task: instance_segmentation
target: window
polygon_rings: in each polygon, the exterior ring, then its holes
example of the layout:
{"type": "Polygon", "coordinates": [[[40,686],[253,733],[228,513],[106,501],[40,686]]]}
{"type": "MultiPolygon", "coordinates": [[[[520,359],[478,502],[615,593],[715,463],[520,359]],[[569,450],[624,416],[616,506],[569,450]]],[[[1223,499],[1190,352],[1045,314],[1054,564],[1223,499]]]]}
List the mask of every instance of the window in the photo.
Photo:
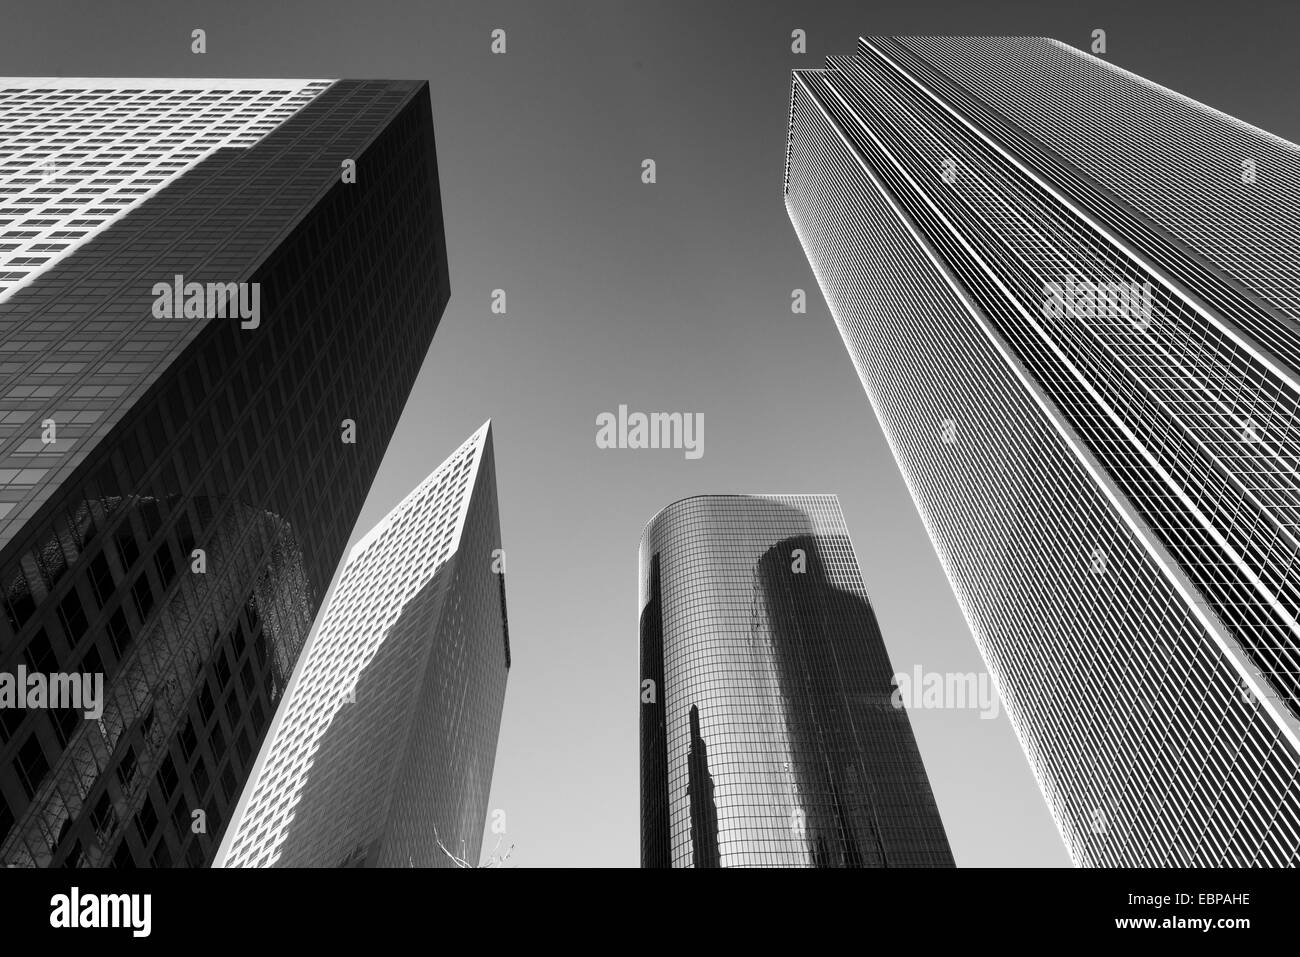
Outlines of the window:
{"type": "Polygon", "coordinates": [[[159,787],[164,799],[169,800],[175,791],[178,780],[178,776],[173,757],[169,754],[161,764],[157,777],[159,787]]]}
{"type": "Polygon", "coordinates": [[[228,721],[231,727],[235,728],[239,726],[242,713],[239,704],[238,698],[235,692],[233,690],[226,698],[224,707],[228,721]]]}
{"type": "Polygon", "coordinates": [[[31,799],[49,770],[49,765],[38,737],[33,731],[17,755],[16,768],[19,780],[28,798],[31,799]]]}
{"type": "Polygon", "coordinates": [[[220,649],[216,655],[215,664],[215,673],[217,678],[219,690],[224,690],[231,676],[231,669],[228,657],[224,649],[220,649]]]}
{"type": "Polygon", "coordinates": [[[230,803],[238,794],[238,784],[232,766],[228,763],[221,772],[221,781],[223,794],[227,803],[230,803]]]}
{"type": "Polygon", "coordinates": [[[25,709],[9,708],[0,708],[0,744],[6,743],[13,738],[19,729],[27,713],[25,709]]]}
{"type": "Polygon", "coordinates": [[[116,584],[112,575],[111,569],[102,551],[90,562],[90,580],[93,591],[98,602],[101,607],[107,604],[113,593],[116,584]]]}
{"type": "Polygon", "coordinates": [[[175,577],[175,564],[169,545],[164,541],[160,545],[154,557],[154,561],[161,585],[164,591],[175,577]]]}
{"type": "Polygon", "coordinates": [[[179,742],[183,753],[187,761],[192,760],[197,749],[197,737],[192,718],[187,720],[180,736],[179,742]]]}
{"type": "Polygon", "coordinates": [[[132,586],[131,593],[138,615],[142,623],[145,621],[154,604],[154,598],[147,574],[142,572],[132,586]]]}
{"type": "Polygon", "coordinates": [[[176,526],[177,539],[180,546],[183,562],[190,562],[196,543],[196,539],[188,514],[183,514],[176,526]]]}
{"type": "Polygon", "coordinates": [[[138,511],[146,529],[146,540],[151,541],[156,537],[161,526],[162,518],[157,500],[151,499],[140,504],[138,511]]]}
{"type": "Polygon", "coordinates": [[[68,647],[75,648],[85,633],[87,625],[86,617],[78,593],[74,590],[68,594],[58,607],[58,616],[64,631],[68,647]]]}
{"type": "Polygon", "coordinates": [[[140,550],[128,517],[126,522],[115,538],[122,566],[125,571],[129,571],[139,556],[140,550]]]}
{"type": "Polygon", "coordinates": [[[116,824],[116,817],[109,794],[105,792],[101,796],[93,808],[90,816],[92,824],[101,842],[106,842],[111,836],[116,824]]]}
{"type": "Polygon", "coordinates": [[[132,637],[127,619],[122,609],[118,608],[111,616],[107,625],[107,631],[114,653],[119,660],[123,657],[131,642],[132,637]]]}
{"type": "Polygon", "coordinates": [[[205,682],[202,687],[198,702],[199,711],[204,725],[210,720],[214,711],[215,707],[213,696],[210,686],[205,682]]]}
{"type": "Polygon", "coordinates": [[[49,588],[53,588],[67,569],[66,559],[61,548],[56,546],[52,548],[39,549],[33,552],[36,563],[49,588]]]}
{"type": "Polygon", "coordinates": [[[58,670],[56,658],[54,651],[48,636],[44,629],[40,629],[32,637],[25,649],[25,655],[29,671],[49,674],[58,670]]]}
{"type": "Polygon", "coordinates": [[[157,826],[158,818],[156,809],[151,799],[147,798],[135,818],[135,830],[142,846],[146,848],[157,826]]]}
{"type": "Polygon", "coordinates": [[[119,784],[124,792],[128,790],[134,778],[138,765],[133,746],[128,746],[127,750],[117,769],[116,773],[119,784]]]}
{"type": "Polygon", "coordinates": [[[192,816],[186,801],[183,796],[171,810],[172,824],[179,839],[191,833],[191,826],[192,816]]]}
{"type": "Polygon", "coordinates": [[[105,672],[101,656],[93,643],[82,659],[79,670],[84,674],[88,674],[93,675],[105,672]]]}
{"type": "Polygon", "coordinates": [[[170,868],[172,864],[172,859],[165,840],[161,840],[158,844],[150,858],[151,865],[155,868],[170,868]]]}
{"type": "Polygon", "coordinates": [[[69,708],[50,710],[50,720],[60,745],[65,747],[82,719],[83,712],[69,708]]]}
{"type": "Polygon", "coordinates": [[[20,571],[10,576],[5,576],[10,580],[4,605],[6,613],[13,631],[17,634],[35,611],[36,606],[31,597],[28,585],[25,578],[20,571]]]}
{"type": "Polygon", "coordinates": [[[206,762],[202,755],[199,755],[192,772],[191,778],[194,784],[196,793],[201,797],[207,793],[210,782],[209,772],[206,766],[206,762]]]}
{"type": "Polygon", "coordinates": [[[4,841],[13,825],[15,821],[14,815],[2,793],[0,793],[0,844],[4,841]]]}
{"type": "Polygon", "coordinates": [[[64,868],[79,868],[85,865],[85,857],[82,846],[81,841],[77,840],[73,844],[67,856],[64,860],[61,866],[64,868]]]}
{"type": "Polygon", "coordinates": [[[131,869],[135,868],[134,860],[127,841],[124,838],[120,843],[113,858],[112,866],[117,869],[131,869]]]}

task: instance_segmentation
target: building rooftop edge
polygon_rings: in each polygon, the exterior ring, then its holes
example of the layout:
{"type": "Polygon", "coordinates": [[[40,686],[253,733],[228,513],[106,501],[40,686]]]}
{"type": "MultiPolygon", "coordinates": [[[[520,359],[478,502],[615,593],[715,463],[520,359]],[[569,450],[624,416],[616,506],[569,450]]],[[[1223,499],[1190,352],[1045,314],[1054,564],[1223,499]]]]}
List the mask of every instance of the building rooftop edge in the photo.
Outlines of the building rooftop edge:
{"type": "Polygon", "coordinates": [[[696,493],[671,501],[659,509],[644,523],[638,541],[644,540],[646,532],[655,521],[668,510],[683,503],[698,499],[723,498],[787,498],[800,496],[811,497],[826,497],[835,499],[838,506],[838,494],[831,492],[772,492],[768,493],[746,492],[720,492],[716,493],[696,493]]]}

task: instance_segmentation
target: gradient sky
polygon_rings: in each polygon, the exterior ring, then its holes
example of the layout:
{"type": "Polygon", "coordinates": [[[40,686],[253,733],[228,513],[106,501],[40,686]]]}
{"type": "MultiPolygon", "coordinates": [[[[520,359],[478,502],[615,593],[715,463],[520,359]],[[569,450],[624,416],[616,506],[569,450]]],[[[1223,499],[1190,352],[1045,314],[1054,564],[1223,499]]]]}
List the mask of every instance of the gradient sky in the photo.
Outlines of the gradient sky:
{"type": "MultiPolygon", "coordinates": [[[[343,2],[3,2],[0,71],[9,75],[414,78],[431,82],[451,272],[451,301],[353,536],[356,540],[489,416],[494,425],[513,657],[490,807],[504,809],[516,866],[638,865],[637,544],[643,524],[674,499],[702,492],[833,492],[839,496],[896,670],[981,672],[981,660],[786,216],[780,193],[791,68],[815,67],[865,34],[1040,34],[1086,48],[1094,27],[1107,30],[1110,61],[1291,140],[1300,139],[1292,46],[1300,16],[1298,4],[1124,3],[953,3],[679,2],[343,2]],[[675,450],[597,450],[594,417],[623,403],[635,410],[703,413],[704,456],[692,462],[675,450]],[[807,315],[791,315],[790,294],[796,286],[809,291],[807,315]],[[507,290],[508,313],[494,317],[489,298],[496,287],[507,290]],[[190,30],[207,30],[208,53],[190,54],[190,30]],[[507,30],[507,54],[488,52],[492,29],[507,30]],[[790,53],[790,31],[807,30],[808,54],[790,53]],[[641,160],[656,159],[658,183],[641,184],[641,160]]],[[[1064,866],[1069,860],[1005,716],[985,721],[972,711],[911,711],[914,727],[959,866],[1064,866]]]]}

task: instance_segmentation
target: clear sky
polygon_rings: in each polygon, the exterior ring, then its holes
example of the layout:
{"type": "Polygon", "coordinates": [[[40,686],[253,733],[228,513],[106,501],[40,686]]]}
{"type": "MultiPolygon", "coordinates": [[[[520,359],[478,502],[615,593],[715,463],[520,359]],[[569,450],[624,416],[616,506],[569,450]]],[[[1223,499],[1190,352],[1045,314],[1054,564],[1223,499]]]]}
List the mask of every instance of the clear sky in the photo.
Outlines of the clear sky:
{"type": "MultiPolygon", "coordinates": [[[[514,865],[636,865],[638,861],[637,543],[644,522],[670,500],[705,492],[833,492],[839,496],[896,670],[976,672],[984,668],[785,213],[780,189],[791,70],[851,49],[858,34],[1045,34],[1083,48],[1095,28],[1107,29],[1109,60],[1291,140],[1300,139],[1300,102],[1294,95],[1295,4],[1023,3],[612,2],[355,0],[92,3],[45,0],[38,4],[5,3],[0,59],[8,75],[416,78],[431,82],[451,272],[451,301],[356,529],[357,539],[488,417],[493,419],[513,658],[490,808],[504,810],[514,865]],[[596,416],[624,404],[633,410],[703,413],[704,455],[694,461],[673,450],[600,450],[595,445],[596,416]],[[808,314],[790,314],[793,288],[808,290],[808,314]],[[789,52],[794,28],[807,30],[808,54],[789,52]],[[194,27],[207,30],[207,54],[189,52],[194,27]],[[490,32],[505,29],[507,53],[490,54],[490,32]],[[506,315],[490,311],[493,289],[507,291],[506,315]],[[644,158],[657,161],[657,183],[640,182],[644,158]]],[[[989,721],[970,711],[912,711],[914,727],[959,866],[1069,865],[1065,851],[1005,716],[989,721]]]]}

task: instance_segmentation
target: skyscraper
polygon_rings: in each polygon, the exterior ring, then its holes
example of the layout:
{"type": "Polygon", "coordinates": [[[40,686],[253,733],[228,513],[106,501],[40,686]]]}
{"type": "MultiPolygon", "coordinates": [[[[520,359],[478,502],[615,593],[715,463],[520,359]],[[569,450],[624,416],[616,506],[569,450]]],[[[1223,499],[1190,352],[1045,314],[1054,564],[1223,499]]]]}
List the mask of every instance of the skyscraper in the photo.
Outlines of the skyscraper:
{"type": "Polygon", "coordinates": [[[201,866],[209,863],[346,542],[448,299],[446,254],[427,84],[388,81],[0,79],[0,608],[0,673],[96,674],[104,677],[104,713],[95,720],[68,708],[0,708],[0,863],[15,866],[201,866]]]}
{"type": "Polygon", "coordinates": [[[1295,198],[1300,181],[1297,146],[1056,41],[1036,38],[895,37],[861,39],[857,51],[793,78],[784,202],[830,308],[1069,851],[1081,865],[1286,865],[1300,861],[1300,583],[1296,518],[1300,500],[1300,390],[1295,198]]]}
{"type": "Polygon", "coordinates": [[[235,822],[219,863],[229,866],[455,866],[451,855],[473,863],[480,853],[510,658],[505,589],[490,423],[486,423],[354,546],[258,769],[247,806],[235,822]]]}
{"type": "Polygon", "coordinates": [[[859,867],[952,866],[953,859],[906,712],[892,703],[893,671],[857,565],[838,501],[834,495],[705,495],[674,502],[652,517],[640,543],[641,752],[642,867],[859,867]]]}

